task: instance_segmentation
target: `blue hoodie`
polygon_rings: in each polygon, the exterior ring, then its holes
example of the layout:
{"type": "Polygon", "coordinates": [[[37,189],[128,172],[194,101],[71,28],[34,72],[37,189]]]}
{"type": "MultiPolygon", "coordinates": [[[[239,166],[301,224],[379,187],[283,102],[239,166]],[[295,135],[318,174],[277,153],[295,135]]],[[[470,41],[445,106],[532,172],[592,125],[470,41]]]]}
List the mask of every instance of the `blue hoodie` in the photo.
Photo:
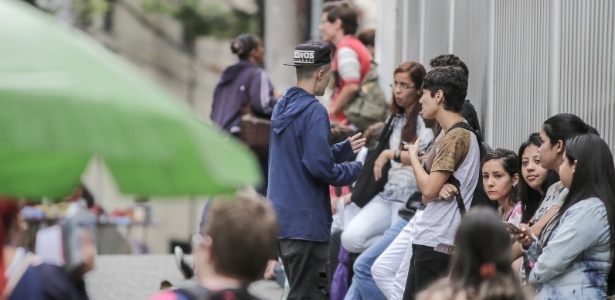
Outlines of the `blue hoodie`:
{"type": "Polygon", "coordinates": [[[312,95],[299,87],[291,87],[275,106],[272,117],[272,130],[270,136],[269,179],[268,196],[272,201],[277,214],[279,227],[278,238],[329,242],[332,217],[329,190],[329,185],[340,186],[349,185],[357,179],[362,167],[360,162],[343,163],[353,156],[352,146],[348,140],[331,146],[329,144],[331,132],[327,109],[312,95]]]}

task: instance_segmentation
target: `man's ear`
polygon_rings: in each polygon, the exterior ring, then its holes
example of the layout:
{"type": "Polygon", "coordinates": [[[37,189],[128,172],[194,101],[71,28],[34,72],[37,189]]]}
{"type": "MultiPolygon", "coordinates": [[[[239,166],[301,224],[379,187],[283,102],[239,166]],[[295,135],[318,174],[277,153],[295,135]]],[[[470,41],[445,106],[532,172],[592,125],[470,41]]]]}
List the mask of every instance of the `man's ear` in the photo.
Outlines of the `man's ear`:
{"type": "Polygon", "coordinates": [[[337,28],[341,28],[340,29],[342,28],[342,23],[341,19],[337,18],[332,24],[337,28]]]}
{"type": "Polygon", "coordinates": [[[435,94],[436,101],[438,105],[442,104],[444,100],[444,95],[442,90],[438,90],[435,94]]]}
{"type": "Polygon", "coordinates": [[[321,81],[324,76],[324,72],[325,74],[324,70],[320,69],[321,70],[318,70],[316,79],[318,80],[316,81],[321,81]]]}

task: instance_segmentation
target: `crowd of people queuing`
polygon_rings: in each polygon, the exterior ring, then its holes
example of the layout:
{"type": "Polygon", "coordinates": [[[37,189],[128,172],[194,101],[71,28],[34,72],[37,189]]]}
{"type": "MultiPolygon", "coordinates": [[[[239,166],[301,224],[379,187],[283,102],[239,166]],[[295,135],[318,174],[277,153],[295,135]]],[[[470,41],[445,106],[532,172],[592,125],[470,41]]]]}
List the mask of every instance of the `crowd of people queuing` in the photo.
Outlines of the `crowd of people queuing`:
{"type": "Polygon", "coordinates": [[[312,41],[296,46],[293,65],[296,69],[297,85],[287,90],[273,110],[270,147],[268,196],[278,216],[278,251],[289,285],[287,299],[601,299],[615,292],[615,277],[612,273],[614,220],[614,167],[611,151],[595,129],[573,114],[561,113],[548,118],[517,150],[486,148],[474,106],[466,99],[470,70],[459,57],[449,54],[433,57],[428,71],[419,62],[405,61],[391,74],[393,81],[387,121],[367,127],[365,140],[345,116],[342,108],[356,97],[374,56],[355,35],[358,28],[356,8],[344,1],[325,3],[320,28],[324,42],[312,41]],[[383,179],[382,189],[366,200],[357,201],[355,180],[368,175],[375,183],[383,179]],[[322,94],[333,71],[333,100],[327,109],[314,98],[322,94]],[[477,199],[479,193],[485,193],[490,203],[481,206],[477,199]],[[314,52],[310,59],[300,54],[314,52]]]}

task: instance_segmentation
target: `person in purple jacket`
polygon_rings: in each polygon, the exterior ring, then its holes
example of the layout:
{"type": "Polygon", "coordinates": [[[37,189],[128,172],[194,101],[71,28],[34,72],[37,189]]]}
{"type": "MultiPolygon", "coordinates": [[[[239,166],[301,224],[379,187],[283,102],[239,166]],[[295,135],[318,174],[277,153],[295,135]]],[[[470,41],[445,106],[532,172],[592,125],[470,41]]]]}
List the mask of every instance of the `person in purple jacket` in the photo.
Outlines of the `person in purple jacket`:
{"type": "MultiPolygon", "coordinates": [[[[275,90],[270,80],[262,66],[264,55],[264,48],[260,38],[252,34],[245,33],[240,35],[231,42],[231,51],[238,56],[239,62],[225,68],[215,87],[210,118],[214,125],[237,137],[240,135],[240,121],[242,114],[248,113],[246,105],[249,105],[251,110],[255,115],[269,118],[278,99],[282,96],[280,92],[275,90]]],[[[261,163],[265,184],[257,190],[262,194],[266,194],[267,162],[263,157],[261,163]]]]}
{"type": "Polygon", "coordinates": [[[296,66],[297,85],[288,89],[275,107],[272,117],[272,129],[270,135],[269,180],[268,196],[273,204],[278,217],[278,253],[281,258],[290,286],[288,299],[320,299],[326,296],[327,279],[326,274],[332,219],[329,186],[348,186],[357,179],[362,167],[360,162],[345,162],[361,149],[365,142],[360,133],[348,138],[342,142],[330,146],[331,134],[328,111],[314,96],[322,96],[330,79],[331,69],[331,45],[319,40],[298,45],[294,52],[294,63],[288,65],[296,66]]]}

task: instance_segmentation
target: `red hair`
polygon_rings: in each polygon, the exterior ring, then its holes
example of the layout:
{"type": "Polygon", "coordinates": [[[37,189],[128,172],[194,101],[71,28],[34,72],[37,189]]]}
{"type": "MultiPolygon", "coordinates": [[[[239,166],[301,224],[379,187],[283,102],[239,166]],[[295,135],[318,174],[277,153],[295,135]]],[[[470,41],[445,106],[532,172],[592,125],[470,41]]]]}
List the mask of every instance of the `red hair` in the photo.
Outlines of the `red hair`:
{"type": "MultiPolygon", "coordinates": [[[[8,233],[10,229],[12,224],[20,211],[21,205],[16,201],[4,196],[0,196],[0,240],[3,246],[8,242],[8,233]]],[[[4,252],[0,250],[0,296],[3,292],[7,282],[7,279],[4,274],[5,274],[6,267],[4,264],[4,252]]]]}

